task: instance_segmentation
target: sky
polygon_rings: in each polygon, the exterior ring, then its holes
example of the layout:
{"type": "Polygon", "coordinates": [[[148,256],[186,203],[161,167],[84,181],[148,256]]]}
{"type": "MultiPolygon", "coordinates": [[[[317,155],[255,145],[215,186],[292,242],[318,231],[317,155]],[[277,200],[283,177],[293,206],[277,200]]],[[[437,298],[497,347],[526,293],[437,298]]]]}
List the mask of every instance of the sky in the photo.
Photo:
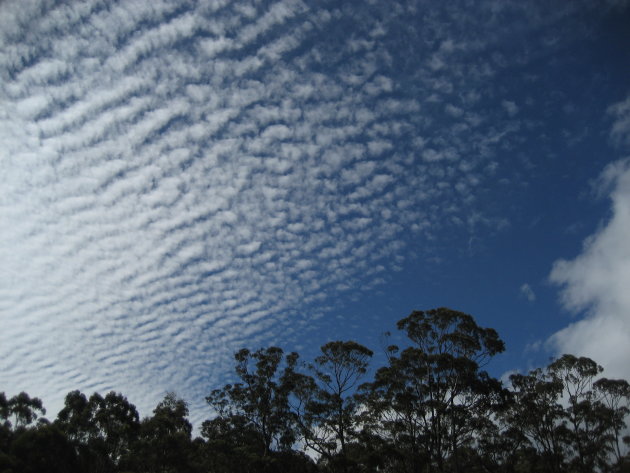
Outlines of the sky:
{"type": "Polygon", "coordinates": [[[43,399],[53,419],[69,390],[122,392],[146,416],[167,391],[188,400],[195,425],[212,414],[203,399],[213,389],[234,380],[232,354],[238,349],[279,345],[310,360],[327,340],[356,340],[375,350],[375,366],[382,362],[383,334],[412,311],[444,306],[472,314],[481,326],[496,328],[508,348],[487,367],[495,375],[534,368],[563,353],[590,356],[605,367],[607,376],[630,378],[630,27],[630,1],[475,1],[241,1],[89,0],[78,2],[5,0],[0,5],[0,389],[10,395],[23,391],[43,399]]]}

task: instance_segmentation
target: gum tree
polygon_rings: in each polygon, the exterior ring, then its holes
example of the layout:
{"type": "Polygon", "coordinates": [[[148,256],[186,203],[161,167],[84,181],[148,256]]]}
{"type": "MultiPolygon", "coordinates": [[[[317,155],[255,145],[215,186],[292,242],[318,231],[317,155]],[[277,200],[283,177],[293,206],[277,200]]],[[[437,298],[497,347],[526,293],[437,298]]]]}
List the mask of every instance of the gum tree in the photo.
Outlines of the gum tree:
{"type": "Polygon", "coordinates": [[[369,407],[373,414],[372,425],[377,427],[381,436],[393,446],[398,458],[402,458],[406,471],[421,472],[426,464],[430,471],[461,470],[461,447],[471,445],[490,409],[500,396],[500,383],[489,376],[482,369],[494,355],[505,349],[495,330],[478,326],[471,315],[446,308],[439,308],[426,311],[415,311],[397,323],[397,327],[406,333],[412,345],[401,351],[397,346],[388,347],[389,364],[377,371],[374,383],[365,386],[369,407]]]}

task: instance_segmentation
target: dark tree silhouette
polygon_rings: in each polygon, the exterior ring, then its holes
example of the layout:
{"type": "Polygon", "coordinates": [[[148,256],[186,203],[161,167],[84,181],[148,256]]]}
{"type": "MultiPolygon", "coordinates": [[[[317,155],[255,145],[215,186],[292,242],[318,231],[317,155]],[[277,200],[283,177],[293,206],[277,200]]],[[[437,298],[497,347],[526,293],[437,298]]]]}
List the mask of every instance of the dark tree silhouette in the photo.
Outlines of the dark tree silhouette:
{"type": "Polygon", "coordinates": [[[28,426],[38,418],[38,412],[43,415],[47,412],[43,407],[42,402],[39,398],[31,398],[26,392],[22,392],[17,395],[9,399],[6,403],[8,410],[9,417],[13,420],[13,425],[15,429],[28,426]]]}
{"type": "Polygon", "coordinates": [[[500,396],[500,383],[479,369],[493,356],[505,349],[495,330],[479,327],[470,315],[444,308],[425,311],[416,311],[398,322],[398,329],[405,331],[413,345],[401,351],[397,346],[389,346],[389,365],[378,370],[374,382],[365,386],[366,399],[375,416],[370,423],[372,428],[392,444],[401,468],[409,472],[460,470],[460,449],[472,445],[492,405],[500,396]]]}
{"type": "Polygon", "coordinates": [[[294,425],[289,414],[288,398],[291,388],[284,373],[290,366],[281,367],[284,361],[289,365],[295,364],[296,356],[285,357],[281,348],[271,347],[252,352],[244,348],[235,354],[236,372],[241,382],[227,385],[220,389],[215,390],[205,399],[215,409],[220,417],[227,418],[235,417],[245,419],[248,426],[258,433],[263,456],[268,456],[272,450],[288,450],[295,441],[294,425]]]}
{"type": "Polygon", "coordinates": [[[41,400],[24,392],[9,398],[0,391],[0,473],[341,473],[460,473],[630,473],[630,436],[625,436],[630,408],[630,386],[627,381],[601,377],[603,370],[593,359],[566,354],[526,374],[514,373],[507,388],[483,370],[486,364],[505,347],[493,329],[479,327],[470,315],[445,308],[414,312],[396,324],[410,340],[407,347],[388,346],[386,365],[376,368],[373,378],[359,385],[367,375],[373,351],[354,341],[333,341],[321,346],[321,354],[309,363],[300,363],[298,353],[285,354],[279,347],[239,350],[235,355],[237,382],[212,391],[206,399],[215,415],[201,424],[201,437],[193,439],[187,403],[170,392],[142,422],[133,404],[120,393],[93,394],[88,398],[78,390],[69,393],[53,424],[41,416],[46,413],[41,400]]]}
{"type": "Polygon", "coordinates": [[[353,341],[331,341],[321,347],[321,353],[308,367],[313,376],[301,375],[294,383],[294,395],[300,407],[294,410],[299,423],[303,441],[307,447],[312,449],[320,454],[324,463],[333,470],[347,471],[350,463],[347,446],[357,435],[356,429],[358,422],[357,412],[359,405],[355,392],[361,378],[366,374],[369,362],[374,352],[353,341]]]}

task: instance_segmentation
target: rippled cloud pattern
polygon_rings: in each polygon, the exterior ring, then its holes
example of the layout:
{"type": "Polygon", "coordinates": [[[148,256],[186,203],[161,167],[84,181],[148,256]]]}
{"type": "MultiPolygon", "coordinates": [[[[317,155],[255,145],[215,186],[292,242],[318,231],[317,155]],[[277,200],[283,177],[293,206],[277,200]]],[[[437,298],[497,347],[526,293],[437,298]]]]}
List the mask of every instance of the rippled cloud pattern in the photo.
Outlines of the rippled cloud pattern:
{"type": "MultiPolygon", "coordinates": [[[[9,392],[23,389],[57,403],[68,390],[120,390],[146,411],[170,388],[198,406],[211,385],[229,369],[233,349],[304,338],[312,322],[328,314],[340,294],[378,289],[410,254],[429,257],[440,232],[500,228],[506,218],[480,206],[486,182],[501,178],[500,149],[508,149],[526,123],[519,117],[525,105],[486,85],[507,67],[506,55],[492,53],[509,32],[504,18],[521,13],[533,24],[545,21],[537,10],[503,2],[480,3],[472,12],[420,2],[355,3],[284,1],[113,1],[57,2],[43,1],[4,1],[0,7],[0,322],[0,384],[9,392]]],[[[510,63],[527,53],[517,44],[510,63]]]]}

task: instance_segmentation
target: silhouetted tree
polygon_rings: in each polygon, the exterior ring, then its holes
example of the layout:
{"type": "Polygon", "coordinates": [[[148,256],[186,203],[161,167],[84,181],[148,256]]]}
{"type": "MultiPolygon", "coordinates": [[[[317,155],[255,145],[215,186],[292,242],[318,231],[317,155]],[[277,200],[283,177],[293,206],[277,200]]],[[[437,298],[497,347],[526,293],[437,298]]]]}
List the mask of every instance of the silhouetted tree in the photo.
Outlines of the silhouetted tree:
{"type": "Polygon", "coordinates": [[[12,417],[14,421],[13,424],[14,429],[22,428],[28,426],[38,418],[38,412],[43,415],[46,413],[41,400],[35,397],[31,398],[26,392],[22,392],[17,395],[9,399],[6,403],[6,408],[8,408],[9,417],[12,417]]]}
{"type": "Polygon", "coordinates": [[[218,473],[245,473],[260,468],[264,452],[262,446],[264,442],[260,433],[245,417],[238,415],[221,415],[203,422],[201,430],[202,437],[206,440],[204,451],[204,464],[208,466],[210,471],[218,473]]]}
{"type": "Polygon", "coordinates": [[[10,413],[8,401],[4,392],[0,392],[0,420],[3,425],[9,426],[9,417],[10,413]]]}
{"type": "Polygon", "coordinates": [[[137,436],[139,427],[139,418],[136,408],[122,394],[111,392],[104,397],[95,392],[88,400],[85,395],[77,391],[72,391],[66,396],[64,407],[59,413],[55,423],[65,434],[72,443],[79,457],[80,464],[83,469],[96,472],[106,472],[115,471],[121,459],[130,453],[131,447],[137,436]]]}
{"type": "Polygon", "coordinates": [[[400,469],[410,472],[460,470],[459,452],[462,447],[472,445],[493,404],[497,402],[501,392],[500,383],[481,370],[493,355],[504,351],[504,344],[493,329],[479,327],[470,315],[444,308],[425,311],[415,311],[397,323],[398,328],[406,332],[413,345],[401,351],[395,346],[388,347],[389,365],[378,370],[374,382],[365,386],[367,404],[372,414],[371,428],[379,433],[395,447],[400,469]]]}
{"type": "Polygon", "coordinates": [[[539,470],[557,473],[565,470],[567,457],[568,439],[570,432],[566,424],[566,413],[560,401],[563,390],[562,382],[542,369],[531,370],[528,375],[518,374],[512,374],[510,378],[515,399],[508,414],[507,421],[526,437],[540,457],[539,470]]]}
{"type": "Polygon", "coordinates": [[[78,463],[77,455],[70,441],[59,428],[52,424],[43,423],[35,427],[21,430],[15,437],[11,445],[12,467],[7,470],[23,473],[66,473],[81,472],[78,463]]]}
{"type": "Polygon", "coordinates": [[[567,440],[573,453],[572,458],[568,458],[571,470],[585,473],[589,473],[604,468],[611,453],[611,427],[610,423],[612,419],[607,407],[598,400],[593,388],[593,383],[595,379],[604,369],[589,358],[566,354],[551,363],[548,367],[549,374],[560,381],[563,387],[562,396],[569,434],[567,440]]]}
{"type": "Polygon", "coordinates": [[[216,415],[201,425],[201,438],[193,439],[187,403],[170,392],[141,423],[135,408],[121,393],[85,395],[78,391],[69,392],[54,423],[47,422],[42,401],[23,392],[10,398],[0,391],[0,473],[317,473],[373,473],[457,473],[630,473],[630,436],[625,436],[630,408],[630,386],[627,381],[601,378],[602,368],[589,358],[564,355],[544,367],[511,376],[509,390],[482,369],[492,357],[505,349],[495,330],[479,327],[470,315],[444,308],[415,312],[396,324],[408,337],[410,345],[402,349],[392,345],[386,349],[387,363],[376,370],[373,379],[358,386],[367,373],[373,351],[353,341],[327,342],[312,363],[300,364],[297,352],[285,355],[281,348],[272,347],[251,352],[244,348],[235,354],[237,382],[212,391],[206,399],[216,415]]]}
{"type": "Polygon", "coordinates": [[[240,421],[245,418],[248,427],[258,432],[262,456],[268,456],[272,450],[289,450],[295,441],[295,426],[289,411],[288,399],[291,389],[288,377],[283,375],[297,361],[297,355],[293,354],[285,358],[282,350],[276,346],[251,352],[245,348],[235,353],[236,372],[241,382],[227,385],[223,388],[212,391],[206,400],[215,410],[219,417],[228,418],[234,417],[240,421]]]}
{"type": "Polygon", "coordinates": [[[192,426],[187,418],[189,412],[187,403],[172,393],[168,393],[153,411],[153,416],[142,420],[138,437],[129,455],[124,459],[123,463],[126,468],[139,472],[172,473],[187,473],[195,471],[193,458],[195,448],[191,438],[192,426]]]}
{"type": "Polygon", "coordinates": [[[358,421],[357,410],[359,406],[355,393],[359,381],[365,375],[373,352],[364,346],[353,341],[331,341],[321,347],[321,353],[308,368],[314,376],[302,375],[293,383],[293,395],[298,401],[299,408],[295,410],[305,445],[322,455],[323,463],[335,471],[347,471],[349,467],[349,458],[346,445],[357,435],[356,429],[358,421]]]}
{"type": "Polygon", "coordinates": [[[626,426],[625,420],[630,413],[630,385],[626,380],[614,379],[600,378],[592,384],[598,400],[607,408],[608,424],[610,431],[610,448],[616,463],[620,463],[623,457],[621,448],[622,440],[622,433],[626,426]]]}

